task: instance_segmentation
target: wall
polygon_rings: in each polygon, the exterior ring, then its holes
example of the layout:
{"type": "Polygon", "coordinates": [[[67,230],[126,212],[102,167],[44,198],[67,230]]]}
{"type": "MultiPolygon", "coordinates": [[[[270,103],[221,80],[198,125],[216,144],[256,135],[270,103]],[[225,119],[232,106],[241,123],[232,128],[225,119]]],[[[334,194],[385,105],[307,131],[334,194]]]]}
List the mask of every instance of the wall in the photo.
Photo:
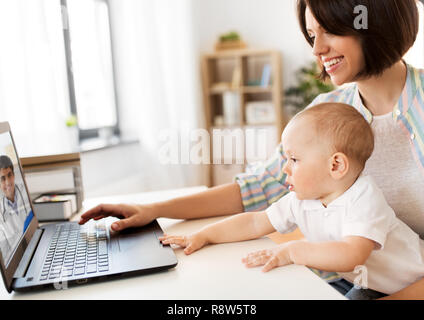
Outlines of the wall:
{"type": "Polygon", "coordinates": [[[299,28],[296,15],[296,0],[192,0],[193,27],[195,34],[195,40],[199,53],[212,51],[216,40],[220,34],[234,30],[239,32],[250,48],[268,48],[281,50],[283,59],[283,84],[285,88],[293,84],[294,72],[306,63],[314,59],[310,47],[306,42],[299,28]]]}
{"type": "Polygon", "coordinates": [[[101,196],[134,193],[146,191],[147,187],[143,182],[143,170],[140,164],[140,160],[143,155],[138,143],[131,143],[99,150],[81,153],[81,167],[84,192],[85,198],[99,197],[101,196]]]}

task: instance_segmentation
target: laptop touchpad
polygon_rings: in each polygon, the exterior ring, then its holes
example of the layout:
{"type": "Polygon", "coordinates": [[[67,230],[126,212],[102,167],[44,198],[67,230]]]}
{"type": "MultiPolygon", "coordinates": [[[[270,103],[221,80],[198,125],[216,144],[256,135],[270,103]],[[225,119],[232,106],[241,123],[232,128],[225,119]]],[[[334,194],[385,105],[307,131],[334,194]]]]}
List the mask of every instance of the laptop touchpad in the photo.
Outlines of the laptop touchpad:
{"type": "Polygon", "coordinates": [[[120,232],[117,238],[119,250],[122,252],[134,251],[138,251],[143,250],[143,247],[147,246],[151,247],[154,242],[158,241],[153,232],[138,228],[136,229],[128,229],[120,232]]]}

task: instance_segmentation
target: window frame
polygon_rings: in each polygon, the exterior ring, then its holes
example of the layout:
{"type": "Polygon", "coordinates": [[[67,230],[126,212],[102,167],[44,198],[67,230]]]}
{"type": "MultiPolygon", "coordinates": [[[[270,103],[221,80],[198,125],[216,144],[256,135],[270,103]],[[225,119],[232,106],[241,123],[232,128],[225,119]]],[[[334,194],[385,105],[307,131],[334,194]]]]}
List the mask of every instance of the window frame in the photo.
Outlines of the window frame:
{"type": "MultiPolygon", "coordinates": [[[[74,81],[72,59],[72,53],[70,45],[70,37],[68,19],[67,0],[60,0],[62,20],[62,25],[64,41],[65,54],[67,77],[68,86],[70,101],[70,112],[78,117],[76,102],[75,88],[74,81]]],[[[113,49],[113,45],[110,21],[110,8],[108,0],[96,0],[104,2],[108,8],[109,31],[111,47],[111,51],[112,78],[114,94],[114,102],[116,117],[116,124],[113,126],[104,126],[91,129],[82,129],[78,126],[79,136],[79,141],[95,138],[99,137],[99,130],[106,129],[112,130],[113,134],[114,135],[119,137],[121,132],[119,124],[119,109],[116,94],[116,77],[113,49]]]]}

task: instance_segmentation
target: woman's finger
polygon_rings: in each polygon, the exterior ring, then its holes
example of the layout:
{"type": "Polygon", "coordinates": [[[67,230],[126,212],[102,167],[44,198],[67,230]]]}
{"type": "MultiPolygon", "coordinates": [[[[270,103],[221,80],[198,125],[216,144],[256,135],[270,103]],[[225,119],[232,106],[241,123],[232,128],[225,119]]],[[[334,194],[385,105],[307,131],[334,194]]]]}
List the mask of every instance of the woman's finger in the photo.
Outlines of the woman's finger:
{"type": "Polygon", "coordinates": [[[112,204],[101,204],[89,210],[82,214],[79,223],[83,224],[90,220],[99,216],[105,217],[110,216],[121,218],[123,217],[122,209],[120,205],[112,204]]]}

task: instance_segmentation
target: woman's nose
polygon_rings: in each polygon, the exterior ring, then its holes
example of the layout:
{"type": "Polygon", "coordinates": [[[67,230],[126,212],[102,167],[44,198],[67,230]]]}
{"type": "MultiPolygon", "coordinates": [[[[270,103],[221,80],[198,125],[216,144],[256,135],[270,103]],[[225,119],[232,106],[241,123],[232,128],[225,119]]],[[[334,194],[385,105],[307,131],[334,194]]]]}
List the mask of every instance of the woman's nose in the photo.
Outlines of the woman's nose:
{"type": "Polygon", "coordinates": [[[321,37],[320,36],[316,36],[314,42],[312,53],[316,56],[318,57],[322,55],[327,53],[329,51],[329,47],[325,40],[321,37]]]}

